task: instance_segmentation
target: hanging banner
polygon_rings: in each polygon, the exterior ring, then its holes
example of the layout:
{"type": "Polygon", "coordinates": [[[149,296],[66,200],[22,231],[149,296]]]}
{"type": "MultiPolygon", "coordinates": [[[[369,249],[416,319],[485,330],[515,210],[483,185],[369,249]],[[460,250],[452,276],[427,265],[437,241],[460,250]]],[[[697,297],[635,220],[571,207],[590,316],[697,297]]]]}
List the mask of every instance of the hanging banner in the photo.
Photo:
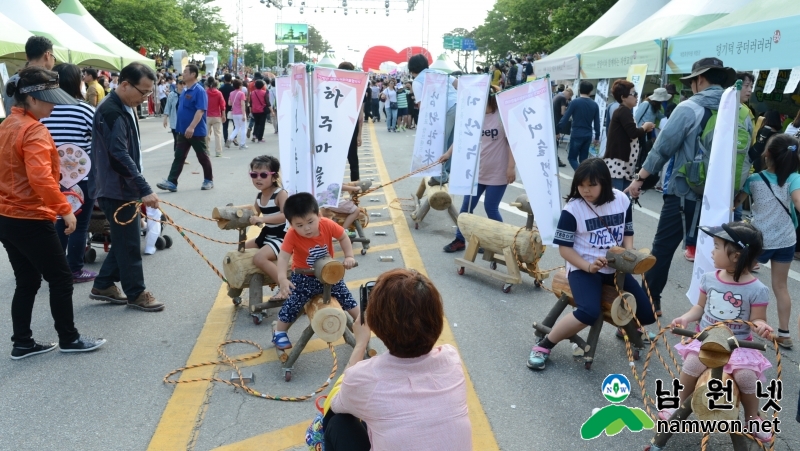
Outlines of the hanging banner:
{"type": "Polygon", "coordinates": [[[771,94],[774,89],[779,76],[780,68],[771,68],[770,70],[763,89],[764,94],[771,94]]]}
{"type": "Polygon", "coordinates": [[[355,128],[358,124],[360,110],[367,86],[367,73],[318,67],[314,69],[313,82],[313,125],[314,141],[313,160],[314,194],[320,206],[337,207],[341,191],[342,175],[345,171],[347,156],[355,128]]]}
{"type": "Polygon", "coordinates": [[[600,136],[600,146],[598,150],[598,156],[602,158],[605,153],[605,150],[607,142],[607,129],[605,126],[605,117],[607,113],[609,83],[609,79],[602,79],[598,81],[596,89],[595,101],[599,109],[599,121],[601,129],[600,136]]]}
{"type": "Polygon", "coordinates": [[[797,88],[798,84],[800,81],[800,66],[797,66],[792,69],[791,73],[784,90],[783,94],[793,94],[797,88]]]}
{"type": "MultiPolygon", "coordinates": [[[[290,195],[300,192],[313,193],[313,179],[311,169],[311,151],[310,132],[308,120],[308,109],[309,105],[306,72],[306,67],[303,63],[292,65],[290,73],[291,93],[291,101],[289,123],[290,127],[287,131],[290,136],[289,182],[286,187],[290,195]]],[[[281,127],[279,122],[279,135],[281,127]]]]}
{"type": "Polygon", "coordinates": [[[459,78],[457,94],[458,95],[454,134],[452,161],[449,182],[449,193],[464,195],[476,194],[477,186],[477,173],[479,166],[480,146],[489,88],[490,78],[488,74],[481,75],[464,75],[459,78]]]}
{"type": "Polygon", "coordinates": [[[290,163],[293,159],[291,135],[292,98],[291,83],[291,77],[286,76],[276,78],[276,90],[275,94],[277,106],[276,110],[278,125],[280,133],[278,134],[279,158],[282,163],[281,168],[281,181],[285,189],[290,192],[298,192],[295,190],[290,190],[291,181],[295,179],[294,172],[290,168],[290,163]]]}
{"type": "Polygon", "coordinates": [[[642,96],[648,67],[646,64],[637,64],[629,66],[628,73],[626,79],[634,84],[637,95],[637,107],[633,110],[635,118],[636,109],[641,103],[642,96]]]}
{"type": "MultiPolygon", "coordinates": [[[[739,106],[738,93],[735,86],[726,89],[721,98],[713,140],[705,184],[706,189],[702,199],[701,214],[699,220],[699,226],[717,227],[732,220],[732,214],[735,155],[737,150],[737,123],[739,106]],[[709,187],[723,187],[723,189],[713,189],[709,187]]],[[[703,274],[715,270],[711,255],[714,245],[714,239],[698,229],[695,259],[691,283],[687,296],[692,304],[696,305],[699,297],[700,281],[703,274]]]]}
{"type": "MultiPolygon", "coordinates": [[[[447,103],[448,75],[431,71],[426,71],[422,96],[420,103],[420,109],[411,166],[411,172],[435,162],[442,156],[445,151],[446,138],[444,135],[447,103]]],[[[421,173],[416,176],[434,176],[441,175],[441,167],[435,166],[421,173]]]]}
{"type": "Polygon", "coordinates": [[[549,79],[545,78],[536,80],[502,92],[496,96],[502,122],[534,214],[543,245],[552,245],[561,211],[561,206],[554,126],[553,110],[551,103],[549,79]]]}

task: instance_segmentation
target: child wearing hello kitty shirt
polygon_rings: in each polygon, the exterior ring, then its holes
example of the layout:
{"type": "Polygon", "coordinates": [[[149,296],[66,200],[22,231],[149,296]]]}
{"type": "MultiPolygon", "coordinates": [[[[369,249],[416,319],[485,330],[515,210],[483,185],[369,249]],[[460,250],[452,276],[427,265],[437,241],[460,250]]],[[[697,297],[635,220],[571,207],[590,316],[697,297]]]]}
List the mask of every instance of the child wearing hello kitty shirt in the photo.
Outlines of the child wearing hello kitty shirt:
{"type": "MultiPolygon", "coordinates": [[[[732,222],[718,227],[699,227],[702,231],[714,238],[712,257],[716,270],[702,275],[699,302],[686,313],[672,321],[671,326],[685,328],[689,323],[699,321],[697,331],[719,322],[736,319],[756,323],[754,332],[760,336],[768,338],[773,330],[766,322],[766,309],[769,298],[769,289],[749,271],[762,249],[761,232],[751,225],[743,222],[732,222]]],[[[772,365],[757,349],[736,348],[723,370],[732,376],[739,388],[746,421],[758,419],[759,401],[756,395],[757,379],[764,380],[762,373],[772,365]]],[[[698,378],[706,369],[698,357],[701,342],[694,340],[687,344],[679,344],[674,346],[683,359],[679,382],[684,386],[680,393],[681,404],[692,395],[698,378]]],[[[751,329],[748,325],[737,323],[726,323],[738,340],[752,340],[751,329]]],[[[772,433],[760,431],[755,434],[757,441],[772,442],[772,433]]],[[[668,420],[676,409],[664,409],[659,412],[659,419],[668,420]]]]}

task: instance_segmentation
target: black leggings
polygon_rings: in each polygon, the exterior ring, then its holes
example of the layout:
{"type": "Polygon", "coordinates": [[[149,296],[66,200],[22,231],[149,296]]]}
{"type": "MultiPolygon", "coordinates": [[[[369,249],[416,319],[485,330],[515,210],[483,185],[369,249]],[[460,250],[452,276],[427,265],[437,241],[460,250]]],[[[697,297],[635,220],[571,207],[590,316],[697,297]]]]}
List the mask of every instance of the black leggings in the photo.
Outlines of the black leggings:
{"type": "Polygon", "coordinates": [[[348,414],[335,414],[330,410],[323,420],[325,451],[369,451],[371,447],[367,430],[366,424],[352,415],[348,414]]]}
{"type": "Polygon", "coordinates": [[[347,156],[350,167],[350,176],[351,182],[358,181],[360,177],[359,169],[358,150],[357,142],[358,136],[358,123],[356,126],[350,145],[347,156]]]}

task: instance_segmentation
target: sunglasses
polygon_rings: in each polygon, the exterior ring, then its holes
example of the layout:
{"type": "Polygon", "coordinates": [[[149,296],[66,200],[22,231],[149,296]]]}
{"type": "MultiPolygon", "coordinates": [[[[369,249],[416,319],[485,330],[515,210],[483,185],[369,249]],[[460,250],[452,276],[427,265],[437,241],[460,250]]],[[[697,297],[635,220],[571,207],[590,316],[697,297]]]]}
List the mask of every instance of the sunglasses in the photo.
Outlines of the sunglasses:
{"type": "Polygon", "coordinates": [[[261,173],[255,172],[250,172],[249,174],[252,179],[257,179],[260,175],[260,178],[265,179],[272,175],[276,175],[276,172],[259,172],[261,173]]]}

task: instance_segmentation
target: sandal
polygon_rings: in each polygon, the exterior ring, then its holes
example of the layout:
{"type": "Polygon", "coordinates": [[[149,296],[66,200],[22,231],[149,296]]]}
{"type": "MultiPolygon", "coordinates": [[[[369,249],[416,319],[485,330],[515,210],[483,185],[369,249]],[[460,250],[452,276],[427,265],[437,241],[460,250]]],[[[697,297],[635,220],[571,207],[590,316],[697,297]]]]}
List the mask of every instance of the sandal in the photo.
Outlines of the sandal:
{"type": "MultiPolygon", "coordinates": [[[[656,338],[656,335],[651,332],[644,333],[644,332],[641,328],[637,328],[637,332],[642,333],[642,340],[644,343],[648,343],[656,338]]],[[[621,328],[617,328],[616,337],[620,339],[624,339],[624,335],[621,328]]]]}
{"type": "Polygon", "coordinates": [[[272,342],[274,343],[276,348],[280,350],[284,350],[292,348],[292,345],[286,333],[287,332],[275,332],[273,336],[272,342]]]}
{"type": "Polygon", "coordinates": [[[661,309],[656,309],[655,312],[656,317],[662,317],[662,313],[661,309]]]}

